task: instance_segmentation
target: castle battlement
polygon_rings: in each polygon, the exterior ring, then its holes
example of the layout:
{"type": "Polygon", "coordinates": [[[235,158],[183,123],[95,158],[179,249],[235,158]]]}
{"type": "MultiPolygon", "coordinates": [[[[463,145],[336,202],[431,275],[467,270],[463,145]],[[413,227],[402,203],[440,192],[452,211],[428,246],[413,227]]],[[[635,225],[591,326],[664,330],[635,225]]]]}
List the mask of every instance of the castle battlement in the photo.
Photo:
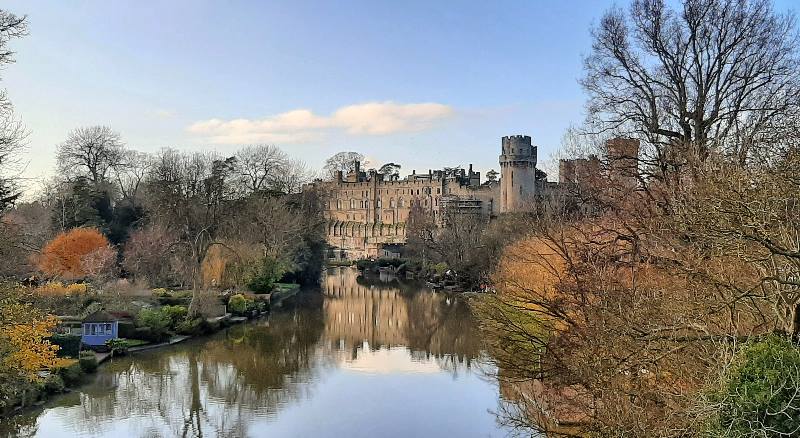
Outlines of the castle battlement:
{"type": "Polygon", "coordinates": [[[471,164],[467,169],[462,168],[429,170],[423,173],[414,172],[401,179],[395,176],[385,177],[373,171],[363,172],[359,163],[355,163],[354,170],[345,175],[338,171],[333,181],[318,181],[314,184],[323,184],[330,196],[327,201],[326,214],[329,226],[328,243],[346,257],[376,256],[383,244],[405,243],[405,225],[412,208],[416,208],[429,215],[439,224],[446,222],[445,213],[454,212],[460,214],[478,215],[486,220],[502,212],[524,211],[532,206],[536,183],[535,179],[537,148],[526,134],[502,137],[499,162],[501,169],[501,180],[482,183],[480,172],[474,172],[471,164]]]}

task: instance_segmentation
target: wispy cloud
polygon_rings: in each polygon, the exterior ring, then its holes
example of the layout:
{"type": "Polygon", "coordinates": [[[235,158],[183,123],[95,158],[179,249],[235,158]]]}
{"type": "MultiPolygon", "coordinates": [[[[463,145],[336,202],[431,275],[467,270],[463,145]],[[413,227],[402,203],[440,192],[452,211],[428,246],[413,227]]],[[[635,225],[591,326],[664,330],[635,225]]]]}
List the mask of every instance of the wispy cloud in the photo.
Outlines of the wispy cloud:
{"type": "Polygon", "coordinates": [[[259,142],[298,143],[317,139],[325,132],[332,130],[340,130],[352,135],[382,135],[395,133],[420,131],[430,128],[437,122],[452,116],[454,112],[452,107],[437,103],[419,103],[403,104],[388,101],[357,104],[341,107],[328,116],[318,115],[307,109],[298,109],[260,119],[234,119],[230,120],[212,119],[195,122],[187,128],[189,132],[206,137],[210,142],[224,144],[259,142]]]}
{"type": "Polygon", "coordinates": [[[157,108],[151,112],[152,116],[163,119],[167,119],[171,118],[175,116],[175,111],[170,109],[161,108],[157,108]]]}

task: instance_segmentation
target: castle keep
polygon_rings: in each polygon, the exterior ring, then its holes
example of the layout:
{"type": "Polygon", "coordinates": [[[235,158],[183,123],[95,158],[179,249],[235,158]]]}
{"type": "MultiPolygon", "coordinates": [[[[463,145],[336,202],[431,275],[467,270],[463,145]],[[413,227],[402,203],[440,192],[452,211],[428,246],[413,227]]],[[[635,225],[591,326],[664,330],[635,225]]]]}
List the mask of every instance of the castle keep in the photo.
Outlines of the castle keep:
{"type": "Polygon", "coordinates": [[[500,190],[501,199],[500,212],[504,213],[524,210],[526,205],[530,205],[536,193],[536,179],[537,147],[531,144],[531,137],[527,136],[517,135],[502,138],[502,153],[499,159],[501,169],[500,190]]]}
{"type": "Polygon", "coordinates": [[[488,220],[500,213],[518,212],[530,207],[537,190],[537,184],[542,185],[543,181],[536,181],[537,146],[532,145],[530,136],[515,135],[502,138],[499,162],[501,169],[501,180],[481,182],[480,172],[474,172],[471,164],[468,169],[456,169],[430,170],[426,173],[413,173],[404,178],[385,177],[374,171],[364,172],[356,162],[354,168],[348,175],[338,171],[333,181],[318,181],[327,194],[326,217],[328,221],[327,239],[330,246],[338,250],[339,254],[349,258],[378,256],[383,245],[405,243],[406,225],[412,206],[417,206],[440,223],[446,210],[476,214],[488,220]]]}

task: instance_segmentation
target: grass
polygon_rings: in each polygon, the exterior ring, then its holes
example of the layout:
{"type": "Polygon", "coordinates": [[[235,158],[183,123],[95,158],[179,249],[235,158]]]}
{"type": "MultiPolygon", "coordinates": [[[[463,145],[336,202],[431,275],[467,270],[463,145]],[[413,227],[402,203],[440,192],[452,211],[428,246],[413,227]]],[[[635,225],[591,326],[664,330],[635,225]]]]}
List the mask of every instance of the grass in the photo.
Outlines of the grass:
{"type": "Polygon", "coordinates": [[[144,345],[149,344],[150,342],[138,339],[119,338],[127,342],[128,346],[128,348],[141,346],[144,345]]]}

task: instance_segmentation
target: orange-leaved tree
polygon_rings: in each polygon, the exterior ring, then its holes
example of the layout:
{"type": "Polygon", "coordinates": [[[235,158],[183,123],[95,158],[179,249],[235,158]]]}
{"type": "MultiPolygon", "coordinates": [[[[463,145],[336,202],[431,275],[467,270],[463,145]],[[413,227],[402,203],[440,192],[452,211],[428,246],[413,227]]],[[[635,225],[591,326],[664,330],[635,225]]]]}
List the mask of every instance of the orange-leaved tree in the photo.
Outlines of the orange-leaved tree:
{"type": "Polygon", "coordinates": [[[42,251],[39,261],[39,269],[48,276],[55,276],[67,279],[75,279],[82,278],[95,272],[87,272],[87,259],[99,251],[105,251],[111,248],[109,241],[100,231],[94,228],[76,228],[59,234],[55,238],[46,244],[42,251]]]}

